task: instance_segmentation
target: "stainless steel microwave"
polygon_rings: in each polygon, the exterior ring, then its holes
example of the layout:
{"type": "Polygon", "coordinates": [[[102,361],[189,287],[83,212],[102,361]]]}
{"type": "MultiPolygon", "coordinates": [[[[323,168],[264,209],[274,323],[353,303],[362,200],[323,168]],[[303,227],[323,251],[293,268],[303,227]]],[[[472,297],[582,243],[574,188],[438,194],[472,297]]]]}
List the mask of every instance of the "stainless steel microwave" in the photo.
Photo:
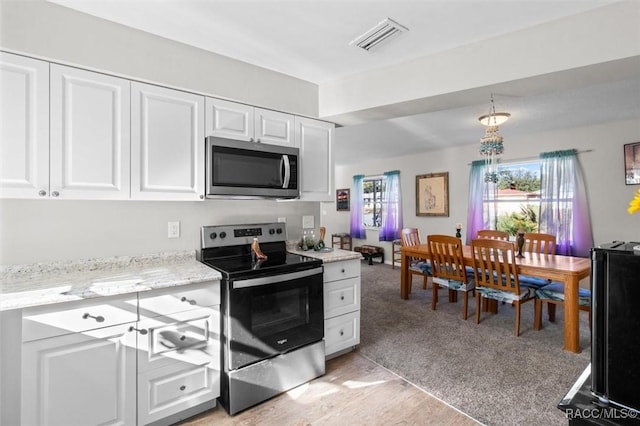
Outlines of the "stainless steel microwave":
{"type": "Polygon", "coordinates": [[[236,197],[255,198],[272,198],[287,199],[299,197],[299,152],[298,148],[243,141],[210,136],[206,140],[206,198],[236,197]]]}

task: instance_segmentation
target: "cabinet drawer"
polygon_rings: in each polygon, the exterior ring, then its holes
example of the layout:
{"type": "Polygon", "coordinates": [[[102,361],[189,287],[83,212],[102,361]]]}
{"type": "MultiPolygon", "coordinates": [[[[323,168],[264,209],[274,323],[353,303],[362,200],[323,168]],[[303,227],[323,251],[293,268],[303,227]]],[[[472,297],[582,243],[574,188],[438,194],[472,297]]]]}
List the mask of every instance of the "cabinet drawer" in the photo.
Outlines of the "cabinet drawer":
{"type": "Polygon", "coordinates": [[[357,258],[352,260],[335,262],[324,264],[324,282],[329,282],[343,279],[347,278],[360,277],[360,262],[357,258]]]}
{"type": "Polygon", "coordinates": [[[360,310],[360,277],[346,279],[330,282],[324,284],[324,308],[325,318],[329,318],[351,312],[360,310]]]}
{"type": "Polygon", "coordinates": [[[124,296],[95,298],[94,299],[28,308],[23,310],[22,325],[22,341],[25,342],[44,338],[105,328],[111,326],[138,321],[137,306],[137,295],[133,293],[124,296]]]}
{"type": "Polygon", "coordinates": [[[178,312],[196,309],[203,307],[216,305],[220,305],[220,285],[219,281],[214,281],[205,283],[183,286],[179,286],[163,289],[154,290],[140,293],[139,301],[140,317],[152,317],[160,314],[165,315],[178,312]]]}
{"type": "Polygon", "coordinates": [[[358,311],[325,320],[325,354],[328,355],[359,344],[360,340],[359,332],[360,312],[358,311]]]}
{"type": "Polygon", "coordinates": [[[138,371],[144,371],[161,367],[177,361],[183,361],[192,365],[211,365],[218,369],[219,359],[219,336],[220,325],[219,307],[201,308],[196,310],[172,314],[171,316],[161,316],[139,321],[138,328],[147,334],[138,334],[138,371]]]}
{"type": "Polygon", "coordinates": [[[185,410],[208,401],[212,401],[212,408],[215,404],[215,399],[220,395],[220,378],[219,371],[213,369],[206,365],[194,365],[187,363],[180,363],[138,375],[138,424],[142,425],[157,421],[171,415],[185,410]]]}

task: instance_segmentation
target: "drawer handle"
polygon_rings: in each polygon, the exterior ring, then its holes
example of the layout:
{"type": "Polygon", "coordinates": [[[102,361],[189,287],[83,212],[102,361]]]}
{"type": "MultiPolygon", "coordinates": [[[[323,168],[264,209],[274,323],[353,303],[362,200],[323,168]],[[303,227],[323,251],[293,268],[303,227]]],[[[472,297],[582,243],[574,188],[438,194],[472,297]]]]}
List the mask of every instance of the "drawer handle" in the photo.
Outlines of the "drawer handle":
{"type": "Polygon", "coordinates": [[[183,391],[187,388],[185,387],[187,386],[183,385],[178,388],[182,391],[183,391]]]}
{"type": "Polygon", "coordinates": [[[340,300],[344,300],[344,296],[342,295],[341,294],[340,300]]]}
{"type": "Polygon", "coordinates": [[[345,269],[344,268],[340,271],[343,273],[345,273],[345,269]]]}
{"type": "Polygon", "coordinates": [[[183,334],[180,338],[181,341],[184,341],[186,338],[185,334],[184,336],[183,334]]]}
{"type": "Polygon", "coordinates": [[[132,326],[130,326],[128,330],[129,332],[134,331],[134,330],[139,332],[141,335],[145,335],[149,332],[145,329],[138,329],[132,326]]]}
{"type": "Polygon", "coordinates": [[[340,330],[340,336],[343,336],[344,335],[344,331],[342,330],[340,330]]]}
{"type": "Polygon", "coordinates": [[[196,303],[197,302],[193,299],[190,300],[183,296],[180,300],[182,301],[180,302],[187,302],[192,305],[195,305],[196,303]]]}
{"type": "Polygon", "coordinates": [[[104,317],[99,315],[97,316],[93,316],[88,313],[85,313],[82,317],[83,319],[94,318],[98,323],[104,322],[104,317]]]}

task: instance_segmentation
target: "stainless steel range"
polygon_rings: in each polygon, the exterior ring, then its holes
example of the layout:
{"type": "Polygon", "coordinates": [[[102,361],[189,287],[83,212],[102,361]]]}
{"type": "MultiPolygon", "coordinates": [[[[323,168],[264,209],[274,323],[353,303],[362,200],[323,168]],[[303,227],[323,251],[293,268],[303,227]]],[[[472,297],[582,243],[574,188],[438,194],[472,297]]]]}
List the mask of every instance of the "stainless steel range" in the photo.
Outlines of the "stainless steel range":
{"type": "Polygon", "coordinates": [[[222,374],[220,402],[228,413],[232,415],[321,375],[325,372],[323,293],[323,269],[321,260],[289,253],[286,249],[286,231],[283,222],[245,225],[205,226],[201,228],[201,261],[221,272],[222,306],[222,374]],[[251,250],[255,240],[259,245],[258,250],[251,250]]]}

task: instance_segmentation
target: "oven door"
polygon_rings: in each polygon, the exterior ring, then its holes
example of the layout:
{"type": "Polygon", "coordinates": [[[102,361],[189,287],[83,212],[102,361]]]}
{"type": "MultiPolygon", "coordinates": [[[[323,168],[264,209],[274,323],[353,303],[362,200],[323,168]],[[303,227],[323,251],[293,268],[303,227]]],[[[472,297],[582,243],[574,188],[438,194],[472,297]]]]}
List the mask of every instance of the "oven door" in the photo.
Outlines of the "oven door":
{"type": "Polygon", "coordinates": [[[230,281],[227,288],[229,292],[225,309],[227,322],[224,328],[226,348],[226,371],[234,370],[324,339],[323,287],[323,267],[317,267],[312,269],[258,278],[230,281]]]}

